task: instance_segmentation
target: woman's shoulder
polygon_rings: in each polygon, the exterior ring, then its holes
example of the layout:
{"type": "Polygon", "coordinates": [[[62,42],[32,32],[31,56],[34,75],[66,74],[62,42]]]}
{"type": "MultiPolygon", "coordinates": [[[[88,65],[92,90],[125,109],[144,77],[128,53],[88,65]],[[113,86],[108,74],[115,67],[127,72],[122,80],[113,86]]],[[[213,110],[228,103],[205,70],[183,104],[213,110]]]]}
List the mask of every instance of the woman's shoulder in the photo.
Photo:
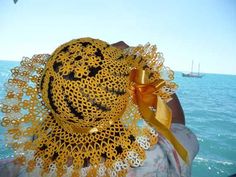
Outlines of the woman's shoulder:
{"type": "Polygon", "coordinates": [[[173,123],[171,129],[171,130],[175,136],[187,150],[189,155],[189,160],[191,163],[197,154],[199,150],[199,144],[196,136],[191,129],[186,126],[182,124],[177,123],[173,123]]]}
{"type": "Polygon", "coordinates": [[[191,176],[191,168],[192,162],[198,151],[199,147],[196,136],[189,128],[182,124],[174,123],[171,128],[171,130],[175,135],[180,142],[187,150],[189,154],[189,164],[186,164],[180,157],[173,147],[165,138],[160,135],[158,144],[151,149],[146,151],[146,159],[141,167],[137,168],[130,169],[127,175],[128,177],[151,176],[170,177],[187,176],[185,177],[191,176]]]}

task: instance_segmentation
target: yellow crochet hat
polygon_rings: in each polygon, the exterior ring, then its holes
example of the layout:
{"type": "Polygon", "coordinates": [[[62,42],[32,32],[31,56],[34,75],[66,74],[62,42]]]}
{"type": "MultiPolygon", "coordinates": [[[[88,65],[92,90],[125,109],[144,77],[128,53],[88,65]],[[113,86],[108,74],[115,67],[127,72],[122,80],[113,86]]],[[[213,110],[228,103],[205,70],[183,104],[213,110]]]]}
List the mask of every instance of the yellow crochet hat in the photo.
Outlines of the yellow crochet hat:
{"type": "Polygon", "coordinates": [[[101,40],[89,38],[82,38],[70,41],[57,48],[52,55],[34,55],[31,59],[23,58],[21,65],[12,69],[12,76],[6,85],[6,95],[3,101],[1,110],[4,114],[1,124],[7,129],[6,139],[8,146],[14,150],[16,162],[26,166],[28,174],[32,176],[38,173],[42,176],[51,175],[61,176],[65,175],[72,176],[124,176],[130,167],[140,167],[145,159],[145,151],[158,142],[158,134],[155,129],[169,128],[170,122],[164,124],[162,117],[171,116],[164,103],[170,99],[177,86],[171,82],[173,78],[173,72],[163,66],[163,55],[156,51],[156,47],[149,44],[128,49],[124,51],[116,48],[101,40]],[[156,119],[152,121],[153,113],[156,119]],[[164,111],[164,114],[156,114],[164,111]]]}

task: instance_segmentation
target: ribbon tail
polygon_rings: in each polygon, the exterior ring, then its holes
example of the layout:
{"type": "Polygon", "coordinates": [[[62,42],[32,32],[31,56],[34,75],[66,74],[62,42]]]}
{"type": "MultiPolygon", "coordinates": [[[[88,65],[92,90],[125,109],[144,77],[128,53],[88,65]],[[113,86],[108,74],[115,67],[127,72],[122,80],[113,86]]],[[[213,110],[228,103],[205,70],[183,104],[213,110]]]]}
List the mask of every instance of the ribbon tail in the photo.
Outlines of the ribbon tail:
{"type": "Polygon", "coordinates": [[[157,99],[158,103],[157,104],[157,108],[156,115],[151,111],[147,105],[143,103],[141,94],[138,91],[137,96],[137,103],[140,111],[145,121],[150,124],[170,142],[176,150],[182,159],[183,159],[188,165],[189,161],[188,153],[184,146],[180,143],[169,129],[171,125],[172,114],[170,109],[163,100],[159,97],[157,99]]]}
{"type": "Polygon", "coordinates": [[[152,126],[158,130],[158,132],[162,134],[173,146],[176,150],[180,156],[187,164],[189,163],[189,159],[188,152],[182,144],[180,143],[179,142],[170,130],[163,125],[162,123],[155,119],[151,120],[153,121],[149,121],[149,122],[152,126]]]}
{"type": "Polygon", "coordinates": [[[167,127],[169,129],[170,129],[172,120],[172,112],[171,110],[165,102],[158,96],[157,99],[157,109],[155,117],[156,119],[157,120],[167,127]]]}

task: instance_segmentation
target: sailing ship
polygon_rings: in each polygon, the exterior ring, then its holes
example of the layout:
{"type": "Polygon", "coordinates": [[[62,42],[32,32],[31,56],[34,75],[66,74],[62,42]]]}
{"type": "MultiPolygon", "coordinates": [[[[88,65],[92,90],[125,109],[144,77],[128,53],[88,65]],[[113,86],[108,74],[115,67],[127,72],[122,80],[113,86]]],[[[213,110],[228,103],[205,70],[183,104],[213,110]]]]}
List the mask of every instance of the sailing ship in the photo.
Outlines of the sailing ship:
{"type": "Polygon", "coordinates": [[[191,72],[189,73],[182,73],[182,76],[185,77],[201,78],[204,76],[200,74],[200,62],[198,65],[198,73],[194,73],[193,70],[193,59],[192,61],[191,72]]]}

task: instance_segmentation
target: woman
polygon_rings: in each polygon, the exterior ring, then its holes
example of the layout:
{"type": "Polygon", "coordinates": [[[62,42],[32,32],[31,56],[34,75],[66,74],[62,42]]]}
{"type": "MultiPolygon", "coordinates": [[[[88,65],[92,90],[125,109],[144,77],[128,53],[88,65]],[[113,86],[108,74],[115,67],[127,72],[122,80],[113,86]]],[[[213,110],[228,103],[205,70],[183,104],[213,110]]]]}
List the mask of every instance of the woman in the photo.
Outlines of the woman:
{"type": "Polygon", "coordinates": [[[35,55],[30,59],[26,59],[21,62],[21,66],[12,70],[13,76],[8,82],[8,90],[2,111],[6,115],[1,124],[8,129],[8,145],[15,149],[15,161],[2,166],[1,175],[13,176],[16,174],[20,176],[132,176],[190,176],[191,163],[198,150],[198,145],[195,135],[184,126],[184,115],[177,97],[174,93],[176,86],[172,81],[173,71],[163,67],[163,57],[161,53],[157,52],[155,46],[148,45],[120,50],[129,47],[124,43],[117,43],[112,46],[101,40],[89,38],[81,38],[64,44],[57,48],[51,56],[45,55],[35,55]],[[162,77],[162,72],[167,72],[168,78],[162,77]],[[171,106],[172,112],[167,105],[171,106]]]}

